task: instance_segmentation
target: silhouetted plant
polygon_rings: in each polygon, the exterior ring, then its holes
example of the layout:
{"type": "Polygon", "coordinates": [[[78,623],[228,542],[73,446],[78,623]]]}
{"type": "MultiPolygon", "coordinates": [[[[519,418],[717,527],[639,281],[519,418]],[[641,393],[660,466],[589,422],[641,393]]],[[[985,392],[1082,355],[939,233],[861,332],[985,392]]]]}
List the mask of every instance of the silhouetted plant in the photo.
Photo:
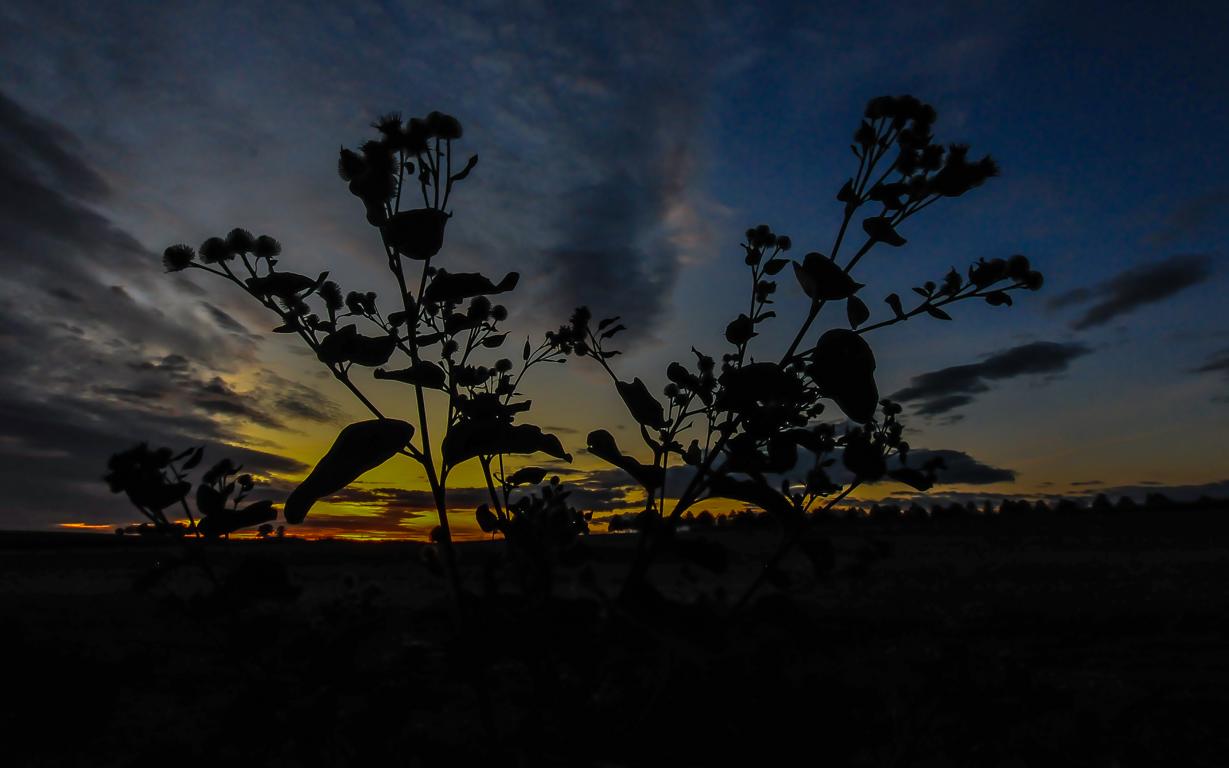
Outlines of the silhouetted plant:
{"type": "Polygon", "coordinates": [[[645,507],[640,516],[641,544],[626,585],[639,587],[658,542],[668,539],[669,528],[696,503],[712,498],[732,499],[764,509],[780,521],[786,536],[760,576],[742,597],[747,601],[801,537],[811,515],[829,510],[861,485],[890,478],[924,491],[932,485],[939,462],[910,467],[897,405],[880,398],[875,379],[876,360],[866,334],[923,315],[940,320],[952,320],[946,308],[959,301],[977,298],[993,306],[1012,305],[1012,291],[1040,288],[1043,279],[1024,256],[977,261],[963,275],[953,267],[942,279],[912,289],[921,299],[909,310],[896,292],[884,298],[892,315],[875,323],[851,272],[879,244],[896,249],[906,244],[900,225],[942,199],[959,197],[998,174],[997,164],[989,157],[971,161],[965,144],[939,145],[932,136],[935,109],[910,96],[876,98],[869,102],[850,148],[859,165],[835,195],[843,207],[842,221],[828,253],[809,252],[798,262],[786,257],[794,243],[765,224],[747,230],[741,249],[751,277],[746,310],[727,324],[724,335],[731,348],[717,360],[693,348],[692,364],[670,363],[662,402],[641,379],[622,380],[612,367],[612,339],[626,328],[616,316],[592,324],[590,311],[582,306],[552,338],[565,352],[594,360],[608,373],[652,458],[647,464],[623,452],[609,431],[599,429],[588,434],[588,452],[627,472],[645,491],[645,507]],[[778,287],[775,277],[789,267],[811,304],[792,341],[775,362],[756,359],[750,349],[761,325],[777,315],[770,307],[778,287]],[[831,328],[813,340],[809,333],[825,305],[843,302],[848,327],[831,328]],[[667,472],[685,470],[688,480],[672,508],[667,512],[667,472]],[[840,252],[858,217],[864,240],[842,265],[840,252]],[[834,482],[828,470],[839,458],[854,478],[846,484],[834,482]],[[845,425],[822,420],[828,400],[836,404],[845,425]]]}
{"type": "Polygon", "coordinates": [[[764,509],[781,522],[787,534],[765,573],[802,538],[810,515],[830,510],[860,485],[890,478],[925,491],[933,482],[939,462],[910,467],[899,407],[879,397],[868,333],[924,315],[949,321],[948,305],[976,297],[995,307],[1012,304],[1012,291],[1040,288],[1042,278],[1024,256],[984,260],[912,289],[921,298],[908,310],[896,292],[885,297],[891,316],[874,323],[852,270],[875,246],[902,247],[901,225],[943,198],[959,197],[998,174],[992,158],[970,159],[967,145],[939,145],[931,133],[936,111],[911,96],[876,98],[869,103],[851,146],[858,168],[835,195],[844,212],[831,249],[791,261],[792,240],[763,225],[748,230],[741,248],[751,276],[747,308],[724,328],[730,349],[717,359],[693,348],[692,364],[670,363],[662,403],[641,379],[621,380],[610,362],[620,351],[607,347],[625,327],[616,316],[595,323],[585,307],[535,347],[526,341],[518,370],[508,357],[483,366],[476,357],[505,343],[506,309],[488,298],[516,288],[517,272],[494,281],[478,273],[450,272],[434,263],[444,243],[452,189],[474,169],[476,156],[452,172],[453,142],[462,138],[459,122],[438,112],[406,123],[393,114],[374,123],[380,137],[339,155],[338,170],[378,231],[397,288],[398,308],[383,314],[373,293],[344,292],[323,273],[316,278],[278,270],[279,243],[238,229],[206,241],[199,250],[173,245],[163,254],[167,270],[200,269],[230,280],[281,318],[275,332],[296,334],[376,418],[349,426],[285,505],[287,522],[301,522],[314,503],[399,453],[423,465],[440,521],[435,533],[454,592],[461,591],[447,516],[447,480],[457,465],[477,458],[491,498],[476,514],[484,531],[528,537],[524,551],[542,551],[534,541],[543,529],[529,524],[530,496],[512,497],[519,485],[537,486],[547,473],[537,467],[506,473],[503,455],[540,453],[570,461],[558,439],[529,424],[513,423],[530,405],[516,396],[528,368],[574,355],[593,359],[609,374],[652,458],[647,464],[624,452],[607,429],[589,433],[587,450],[629,474],[645,492],[640,542],[626,584],[640,585],[655,551],[681,516],[705,498],[727,498],[764,509]],[[751,352],[760,325],[773,318],[777,276],[789,266],[811,304],[791,343],[775,362],[760,360],[751,352]],[[410,385],[418,424],[385,417],[350,376],[355,366],[374,368],[374,377],[410,385]],[[826,304],[843,302],[847,324],[811,338],[809,333],[826,304]],[[428,394],[446,411],[445,432],[434,446],[428,433],[428,394]],[[686,467],[685,488],[667,512],[667,473],[686,467]],[[850,258],[840,259],[845,239],[860,228],[864,239],[850,258]],[[854,480],[837,484],[828,471],[840,459],[854,480]],[[823,421],[827,400],[835,403],[846,422],[823,421]],[[396,353],[407,358],[405,368],[388,365],[396,353]]]}
{"type": "Polygon", "coordinates": [[[230,459],[224,459],[203,473],[194,496],[198,513],[194,515],[188,501],[193,485],[188,476],[200,463],[204,454],[204,447],[190,448],[177,454],[170,448],[150,449],[145,442],[113,455],[108,461],[108,472],[104,479],[113,493],[125,493],[132,504],[149,521],[138,532],[146,530],[177,537],[190,533],[196,537],[216,538],[275,519],[276,513],[270,500],[257,501],[240,508],[240,504],[256,486],[251,474],[240,474],[242,467],[234,465],[230,459]],[[186,528],[167,517],[166,510],[176,508],[182,509],[189,522],[186,528]]]}
{"type": "Polygon", "coordinates": [[[506,537],[519,568],[524,593],[540,597],[549,597],[553,588],[555,569],[560,565],[575,565],[583,560],[583,551],[579,544],[581,537],[588,534],[592,514],[579,511],[567,503],[571,493],[556,475],[543,484],[545,470],[533,467],[519,469],[508,477],[500,477],[500,486],[506,515],[496,515],[487,504],[482,504],[475,513],[481,530],[488,533],[500,532],[506,537]],[[514,488],[528,484],[533,490],[513,498],[511,493],[514,488]]]}
{"type": "MultiPolygon", "coordinates": [[[[198,564],[215,587],[220,585],[200,546],[194,546],[205,540],[220,538],[247,527],[264,526],[277,515],[270,500],[261,500],[239,507],[255,486],[255,480],[229,459],[222,460],[203,473],[196,487],[195,500],[197,514],[193,513],[188,501],[194,487],[189,474],[200,465],[204,454],[204,447],[190,448],[178,453],[169,448],[150,449],[147,443],[141,443],[125,451],[112,455],[107,464],[108,472],[103,478],[113,493],[125,493],[132,504],[147,520],[139,525],[116,528],[118,534],[152,535],[171,538],[184,546],[184,561],[169,563],[172,567],[191,562],[198,564]],[[167,510],[180,508],[189,521],[187,526],[168,518],[167,510]]],[[[161,565],[137,582],[140,586],[152,583],[171,569],[161,565]]]]}
{"type": "Polygon", "coordinates": [[[269,236],[255,237],[241,228],[207,240],[196,250],[181,244],[166,249],[163,260],[168,271],[199,269],[229,280],[281,318],[275,332],[297,335],[376,418],[345,427],[328,453],[288,498],[283,513],[288,523],[301,523],[315,502],[343,488],[365,472],[401,453],[423,466],[439,519],[431,540],[439,543],[454,595],[461,592],[448,517],[447,487],[450,474],[470,459],[479,462],[491,497],[483,525],[514,537],[536,513],[512,498],[512,489],[541,483],[545,471],[505,472],[504,455],[541,453],[570,462],[559,440],[533,425],[514,423],[531,405],[516,390],[526,372],[539,363],[563,361],[558,344],[549,338],[536,346],[526,340],[518,367],[508,356],[482,362],[505,344],[507,309],[488,298],[515,289],[519,275],[511,271],[497,282],[479,273],[446,270],[438,265],[455,185],[467,178],[478,162],[475,155],[453,171],[453,144],[463,136],[458,120],[435,111],[425,118],[406,121],[391,113],[373,124],[379,135],[356,150],[341,149],[337,173],[362,203],[368,223],[377,229],[396,288],[395,309],[382,312],[374,292],[346,293],[324,273],[315,278],[278,269],[281,246],[269,236]],[[409,388],[415,422],[385,417],[350,375],[354,367],[371,368],[376,379],[400,382],[409,388]],[[433,444],[429,432],[429,400],[446,413],[444,434],[433,444]],[[405,359],[400,365],[390,363],[398,353],[405,359]]]}

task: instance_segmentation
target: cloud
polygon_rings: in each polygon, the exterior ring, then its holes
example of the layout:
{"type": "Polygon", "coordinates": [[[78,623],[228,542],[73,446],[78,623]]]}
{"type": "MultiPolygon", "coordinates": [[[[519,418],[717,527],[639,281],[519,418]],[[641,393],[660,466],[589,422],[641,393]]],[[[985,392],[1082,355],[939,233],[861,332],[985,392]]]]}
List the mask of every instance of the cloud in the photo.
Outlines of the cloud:
{"type": "MultiPolygon", "coordinates": [[[[45,526],[69,518],[77,522],[121,521],[133,516],[124,498],[110,495],[101,480],[107,456],[141,441],[177,449],[204,444],[208,462],[229,456],[258,474],[298,472],[306,468],[296,461],[241,442],[238,422],[278,423],[310,401],[306,389],[284,387],[274,392],[267,377],[254,390],[240,391],[227,381],[227,368],[248,363],[253,347],[207,313],[165,312],[157,258],[103,213],[112,192],[75,137],[59,124],[37,116],[0,93],[0,254],[7,269],[0,276],[0,384],[6,394],[0,406],[0,481],[7,490],[0,502],[0,527],[45,526]]],[[[329,413],[326,397],[319,414],[329,413]]]]}
{"type": "Polygon", "coordinates": [[[1221,374],[1229,378],[1229,348],[1213,355],[1208,361],[1192,370],[1193,373],[1208,373],[1221,374]]]}
{"type": "Polygon", "coordinates": [[[1229,499],[1229,478],[1205,483],[1189,484],[1166,484],[1153,481],[1127,485],[1119,485],[1105,488],[1101,491],[1112,498],[1127,496],[1141,502],[1148,494],[1157,494],[1168,497],[1171,501],[1187,502],[1207,498],[1229,499]]]}
{"type": "MultiPolygon", "coordinates": [[[[1219,375],[1224,381],[1229,382],[1229,348],[1212,355],[1205,363],[1191,370],[1191,373],[1219,375]]],[[[1229,395],[1219,394],[1212,398],[1213,402],[1222,403],[1229,403],[1229,395]]]]}
{"type": "Polygon", "coordinates": [[[1134,267],[1097,286],[1078,288],[1055,297],[1048,304],[1053,308],[1062,308],[1075,305],[1088,304],[1081,315],[1072,322],[1072,329],[1083,330],[1103,325],[1118,317],[1128,314],[1141,307],[1165,300],[1207,280],[1212,275],[1211,258],[1208,254],[1188,254],[1173,256],[1160,261],[1134,267]]]}
{"type": "Polygon", "coordinates": [[[1229,202],[1229,190],[1223,189],[1183,200],[1171,210],[1158,230],[1147,239],[1151,245],[1162,247],[1172,245],[1201,232],[1209,223],[1222,220],[1224,211],[1229,202]]]}
{"type": "Polygon", "coordinates": [[[1084,344],[1040,341],[1017,346],[989,356],[977,363],[949,367],[921,374],[913,378],[908,386],[890,395],[891,399],[903,403],[916,403],[914,408],[917,413],[928,416],[940,415],[970,404],[978,395],[990,391],[992,382],[1028,376],[1051,375],[1065,372],[1073,361],[1091,352],[1084,344]]]}
{"type": "Polygon", "coordinates": [[[909,452],[908,461],[910,466],[923,466],[931,459],[938,458],[943,460],[944,466],[937,471],[936,485],[987,485],[999,483],[1012,482],[1016,479],[1016,472],[1010,469],[995,467],[984,463],[962,451],[946,449],[931,450],[917,449],[909,452]]]}

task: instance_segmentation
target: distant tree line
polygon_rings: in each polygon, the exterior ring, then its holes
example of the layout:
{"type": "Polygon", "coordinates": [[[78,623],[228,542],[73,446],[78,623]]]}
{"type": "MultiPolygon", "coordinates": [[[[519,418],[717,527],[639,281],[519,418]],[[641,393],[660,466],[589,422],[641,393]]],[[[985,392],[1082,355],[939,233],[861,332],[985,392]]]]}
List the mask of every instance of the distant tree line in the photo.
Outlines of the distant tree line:
{"type": "MultiPolygon", "coordinates": [[[[1048,521],[1098,517],[1107,519],[1149,516],[1162,513],[1224,513],[1229,510],[1229,499],[1202,496],[1192,501],[1176,501],[1161,493],[1149,493],[1141,503],[1126,495],[1113,499],[1101,492],[1090,500],[1065,498],[1053,501],[1017,499],[1003,499],[996,504],[990,501],[924,505],[915,501],[906,504],[876,503],[868,506],[856,505],[813,515],[816,523],[887,523],[920,524],[983,520],[1048,521]]],[[[714,513],[708,510],[684,514],[681,519],[682,527],[694,529],[755,530],[773,528],[777,523],[771,515],[750,507],[724,513],[714,513]]],[[[639,514],[616,514],[605,521],[608,531],[617,533],[639,530],[639,514]]]]}

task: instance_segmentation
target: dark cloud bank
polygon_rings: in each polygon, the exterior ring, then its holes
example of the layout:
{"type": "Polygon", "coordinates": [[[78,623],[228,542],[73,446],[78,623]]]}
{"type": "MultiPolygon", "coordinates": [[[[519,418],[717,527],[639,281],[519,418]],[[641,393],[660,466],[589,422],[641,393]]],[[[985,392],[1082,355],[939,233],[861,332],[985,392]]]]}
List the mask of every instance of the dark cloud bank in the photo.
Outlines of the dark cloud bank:
{"type": "Polygon", "coordinates": [[[128,513],[124,500],[110,495],[101,480],[107,456],[140,440],[178,448],[206,444],[208,461],[230,456],[257,473],[300,471],[298,461],[256,447],[234,448],[222,446],[235,438],[234,425],[243,420],[280,428],[297,419],[328,421],[336,417],[337,407],[318,393],[265,371],[256,389],[242,393],[224,381],[221,371],[258,364],[251,338],[223,309],[210,306],[199,312],[163,312],[158,293],[183,288],[166,284],[155,255],[102,213],[112,193],[88,160],[80,142],[60,125],[37,116],[0,93],[0,301],[0,389],[0,479],[7,491],[0,503],[0,528],[43,527],[63,521],[122,520],[128,513]]]}
{"type": "Polygon", "coordinates": [[[1212,260],[1208,254],[1174,255],[1166,259],[1132,268],[1097,286],[1076,289],[1055,297],[1048,304],[1054,308],[1084,306],[1082,314],[1071,323],[1072,329],[1083,330],[1104,325],[1141,307],[1168,299],[1189,288],[1204,282],[1212,275],[1212,260]]]}
{"type": "Polygon", "coordinates": [[[891,399],[903,403],[912,403],[917,414],[928,416],[944,415],[973,402],[977,396],[991,390],[992,383],[1021,377],[1036,376],[1053,376],[1066,371],[1073,361],[1090,353],[1091,349],[1083,344],[1039,341],[1018,346],[988,356],[982,362],[948,367],[915,376],[908,386],[892,394],[891,399]]]}

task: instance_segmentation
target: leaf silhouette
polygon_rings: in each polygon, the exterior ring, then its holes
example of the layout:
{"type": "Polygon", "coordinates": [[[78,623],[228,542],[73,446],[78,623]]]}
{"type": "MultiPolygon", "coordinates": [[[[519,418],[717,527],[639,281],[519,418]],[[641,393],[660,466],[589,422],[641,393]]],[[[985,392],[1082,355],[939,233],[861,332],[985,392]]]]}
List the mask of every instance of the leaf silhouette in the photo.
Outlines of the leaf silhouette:
{"type": "Polygon", "coordinates": [[[814,350],[813,363],[808,369],[824,396],[833,399],[845,414],[854,421],[864,423],[872,419],[879,400],[877,387],[874,377],[876,362],[871,348],[859,334],[845,329],[833,329],[822,335],[814,350]]]}
{"type": "Polygon", "coordinates": [[[798,378],[782,369],[778,364],[769,362],[759,362],[728,370],[720,376],[721,389],[715,401],[716,408],[722,409],[743,410],[759,402],[795,402],[801,393],[801,387],[798,378]]]}
{"type": "Polygon", "coordinates": [[[192,450],[190,458],[181,466],[181,470],[185,471],[193,469],[198,466],[203,458],[204,450],[203,446],[192,450]]]}
{"type": "Polygon", "coordinates": [[[396,348],[396,339],[392,336],[369,337],[363,336],[356,336],[353,340],[349,360],[355,364],[369,367],[380,366],[387,362],[396,348]]]}
{"type": "Polygon", "coordinates": [[[642,464],[637,460],[621,453],[613,436],[607,430],[595,430],[588,435],[587,446],[590,453],[625,471],[650,493],[661,486],[664,481],[664,472],[660,466],[642,464]]]}
{"type": "Polygon", "coordinates": [[[210,485],[202,484],[197,488],[196,500],[197,508],[200,514],[206,516],[211,516],[216,514],[220,514],[225,511],[225,498],[220,491],[210,485]]]}
{"type": "Polygon", "coordinates": [[[393,380],[433,389],[446,390],[446,375],[444,370],[437,364],[428,360],[421,360],[407,368],[398,370],[388,371],[382,368],[377,368],[373,374],[375,378],[385,380],[393,380]]]}
{"type": "Polygon", "coordinates": [[[343,327],[325,337],[318,346],[317,355],[322,362],[336,364],[347,361],[354,346],[354,339],[358,336],[357,327],[351,324],[343,327]]]}
{"type": "Polygon", "coordinates": [[[834,262],[823,255],[816,252],[807,253],[802,263],[794,263],[795,274],[804,292],[813,300],[838,300],[850,297],[864,285],[855,281],[841,268],[834,262]]]}
{"type": "Polygon", "coordinates": [[[927,491],[932,487],[933,483],[930,477],[919,470],[908,467],[903,467],[888,472],[888,475],[893,479],[910,486],[920,491],[927,491]]]}
{"type": "Polygon", "coordinates": [[[459,302],[465,299],[483,295],[493,295],[513,290],[520,279],[517,272],[509,272],[497,285],[485,276],[478,273],[450,273],[441,269],[436,274],[422,296],[425,302],[459,302]]]}
{"type": "Polygon", "coordinates": [[[859,429],[854,429],[847,436],[842,458],[845,466],[862,482],[874,482],[880,479],[886,472],[886,462],[879,446],[871,442],[866,432],[859,429]]]}
{"type": "Polygon", "coordinates": [[[767,485],[750,480],[740,480],[724,475],[715,475],[710,482],[709,496],[731,499],[755,505],[770,513],[781,516],[788,514],[794,509],[787,498],[767,485]]]}
{"type": "Polygon", "coordinates": [[[253,293],[263,296],[274,296],[286,300],[293,299],[303,292],[317,287],[323,283],[327,277],[328,272],[322,273],[318,279],[314,280],[307,276],[290,272],[279,272],[266,276],[249,278],[244,282],[253,293]]]}
{"type": "Polygon", "coordinates": [[[381,228],[384,236],[389,245],[411,259],[426,260],[436,255],[442,247],[445,228],[450,214],[434,208],[424,208],[405,211],[392,215],[381,228]]]}
{"type": "Polygon", "coordinates": [[[240,510],[224,510],[206,517],[199,522],[198,527],[203,535],[211,537],[217,537],[231,533],[241,529],[270,521],[276,519],[277,514],[272,501],[268,500],[261,500],[248,505],[240,510]]]}
{"type": "Polygon", "coordinates": [[[863,301],[855,296],[850,296],[847,301],[847,317],[852,328],[855,329],[866,321],[870,315],[869,310],[863,301]]]}
{"type": "Polygon", "coordinates": [[[617,390],[635,420],[640,424],[654,428],[662,428],[666,422],[662,406],[650,393],[647,387],[640,378],[636,378],[631,382],[616,381],[617,390]]]}
{"type": "Polygon", "coordinates": [[[520,485],[535,485],[541,482],[547,473],[547,469],[536,467],[526,467],[516,470],[512,475],[507,478],[507,482],[511,485],[515,486],[520,485]]]}
{"type": "Polygon", "coordinates": [[[758,334],[754,330],[754,323],[751,318],[744,314],[740,314],[736,319],[728,324],[725,333],[725,337],[731,344],[738,345],[744,344],[758,334]]]}
{"type": "Polygon", "coordinates": [[[864,220],[862,225],[865,232],[875,241],[882,242],[895,247],[906,245],[906,239],[897,233],[889,219],[885,217],[872,217],[864,220]]]}
{"type": "Polygon", "coordinates": [[[405,447],[414,434],[413,426],[403,421],[392,419],[374,419],[351,424],[342,430],[329,450],[308,476],[288,497],[284,510],[284,517],[288,523],[301,523],[316,501],[345,487],[362,474],[382,464],[405,447]]]}
{"type": "Polygon", "coordinates": [[[350,362],[364,366],[373,367],[382,365],[388,361],[396,347],[396,339],[392,336],[369,337],[358,334],[356,326],[351,324],[343,327],[325,337],[318,346],[317,355],[321,361],[331,364],[350,362]]]}
{"type": "Polygon", "coordinates": [[[544,453],[570,462],[573,457],[563,449],[558,437],[542,432],[539,427],[532,425],[513,425],[494,418],[465,420],[452,428],[443,441],[442,452],[445,466],[452,467],[479,455],[544,453]]]}

